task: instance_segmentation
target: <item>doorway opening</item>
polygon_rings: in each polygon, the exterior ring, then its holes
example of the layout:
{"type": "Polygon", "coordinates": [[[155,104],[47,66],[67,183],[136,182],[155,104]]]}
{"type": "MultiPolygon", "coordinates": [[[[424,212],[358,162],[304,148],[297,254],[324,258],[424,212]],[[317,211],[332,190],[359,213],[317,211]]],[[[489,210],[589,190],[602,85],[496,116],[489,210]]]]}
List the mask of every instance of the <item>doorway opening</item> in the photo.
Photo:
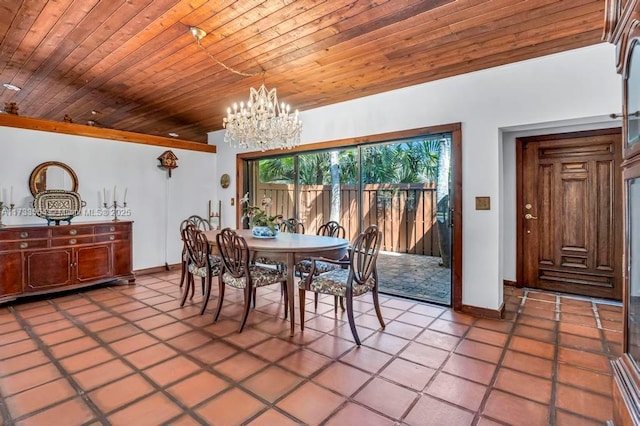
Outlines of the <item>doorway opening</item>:
{"type": "Polygon", "coordinates": [[[621,157],[620,128],[517,138],[516,149],[517,186],[516,200],[517,232],[517,285],[598,298],[621,300],[622,278],[622,204],[620,165],[621,157]]]}

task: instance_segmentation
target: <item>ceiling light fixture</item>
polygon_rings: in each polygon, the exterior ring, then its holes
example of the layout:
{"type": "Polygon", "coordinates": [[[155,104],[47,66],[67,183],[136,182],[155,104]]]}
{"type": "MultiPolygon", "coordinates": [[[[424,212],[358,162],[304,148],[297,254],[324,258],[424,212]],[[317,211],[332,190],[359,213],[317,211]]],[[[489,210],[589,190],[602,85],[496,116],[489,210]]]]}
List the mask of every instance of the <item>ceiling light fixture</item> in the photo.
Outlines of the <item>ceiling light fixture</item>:
{"type": "MultiPolygon", "coordinates": [[[[302,125],[297,109],[293,114],[289,106],[283,102],[279,104],[275,88],[269,90],[264,86],[264,70],[259,74],[262,74],[262,83],[259,89],[250,88],[249,100],[246,102],[234,103],[233,108],[227,108],[227,116],[223,120],[223,126],[226,130],[224,138],[225,143],[242,148],[264,151],[268,149],[290,149],[300,144],[300,136],[302,125]]],[[[207,34],[204,30],[191,26],[190,31],[200,48],[217,63],[229,71],[242,76],[255,76],[260,73],[244,73],[237,71],[221,62],[207,52],[200,42],[207,34]]]]}
{"type": "Polygon", "coordinates": [[[7,89],[15,91],[19,91],[22,89],[19,87],[8,83],[4,83],[3,86],[4,87],[7,89]]]}

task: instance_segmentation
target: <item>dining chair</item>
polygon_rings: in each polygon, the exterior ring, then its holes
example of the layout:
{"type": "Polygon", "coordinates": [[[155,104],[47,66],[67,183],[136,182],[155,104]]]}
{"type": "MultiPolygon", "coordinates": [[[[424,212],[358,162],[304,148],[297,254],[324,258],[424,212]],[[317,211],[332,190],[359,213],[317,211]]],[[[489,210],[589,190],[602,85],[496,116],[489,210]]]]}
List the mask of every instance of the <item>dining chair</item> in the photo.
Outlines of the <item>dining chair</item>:
{"type": "Polygon", "coordinates": [[[193,223],[187,224],[182,232],[182,237],[185,244],[186,251],[187,275],[187,285],[184,290],[180,306],[184,306],[190,290],[192,299],[194,295],[195,289],[194,276],[200,276],[203,290],[203,302],[200,314],[204,313],[210,297],[212,284],[212,277],[219,275],[220,261],[219,257],[211,254],[211,247],[203,231],[198,229],[193,223]]]}
{"type": "MultiPolygon", "coordinates": [[[[286,275],[276,269],[260,266],[250,262],[250,253],[245,239],[229,228],[226,228],[216,235],[216,241],[221,259],[221,270],[218,276],[219,290],[218,304],[214,319],[214,323],[218,320],[222,307],[226,285],[244,291],[244,309],[240,327],[238,332],[242,332],[247,320],[250,308],[251,301],[253,297],[255,307],[255,288],[278,283],[282,284],[286,283],[286,275]]],[[[285,320],[287,317],[288,295],[285,284],[284,296],[285,308],[285,320]]]]}
{"type": "Polygon", "coordinates": [[[290,218],[283,221],[280,225],[280,232],[288,232],[301,234],[305,234],[305,228],[302,222],[295,218],[290,218]]]}
{"type": "MultiPolygon", "coordinates": [[[[212,229],[211,225],[208,221],[201,217],[197,215],[193,215],[182,221],[179,228],[181,237],[182,237],[182,233],[188,224],[192,224],[198,229],[204,231],[208,231],[212,229]]],[[[183,237],[183,248],[181,256],[181,267],[180,288],[182,288],[184,284],[185,279],[187,275],[187,255],[186,244],[183,237]]]]}
{"type": "MultiPolygon", "coordinates": [[[[318,227],[317,235],[341,238],[345,238],[346,234],[346,229],[336,221],[330,221],[318,227]]],[[[296,264],[296,271],[302,279],[306,275],[308,275],[311,269],[311,261],[308,259],[304,259],[296,264]]],[[[343,266],[325,262],[319,261],[316,264],[315,274],[318,274],[332,270],[342,268],[343,266]]],[[[341,298],[335,297],[334,300],[334,308],[337,313],[338,299],[341,307],[344,311],[344,305],[341,298]]],[[[314,293],[314,307],[317,311],[318,303],[318,294],[314,293]]]]}
{"type": "Polygon", "coordinates": [[[376,264],[382,238],[382,234],[375,225],[370,225],[365,231],[359,234],[352,244],[348,260],[334,260],[315,257],[310,259],[311,263],[310,273],[299,282],[300,315],[301,329],[304,329],[304,319],[306,291],[312,291],[316,294],[321,293],[345,298],[347,315],[352,334],[357,345],[361,344],[355,325],[353,311],[353,298],[368,292],[372,293],[375,310],[382,329],[386,327],[380,310],[378,292],[378,278],[376,264]],[[316,274],[316,267],[319,262],[327,262],[341,267],[322,273],[316,274]],[[341,268],[345,265],[346,269],[341,268]]]}

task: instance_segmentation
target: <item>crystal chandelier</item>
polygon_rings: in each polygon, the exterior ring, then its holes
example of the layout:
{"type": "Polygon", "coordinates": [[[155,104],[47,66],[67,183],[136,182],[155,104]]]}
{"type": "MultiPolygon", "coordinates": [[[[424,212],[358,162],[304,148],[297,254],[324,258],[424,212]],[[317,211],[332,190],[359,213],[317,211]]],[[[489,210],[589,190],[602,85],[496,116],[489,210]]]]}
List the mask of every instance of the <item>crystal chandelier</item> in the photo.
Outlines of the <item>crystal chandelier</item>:
{"type": "Polygon", "coordinates": [[[226,130],[224,141],[240,148],[258,149],[262,151],[275,148],[290,149],[300,144],[300,136],[302,124],[298,116],[298,110],[290,114],[290,106],[284,103],[279,105],[275,88],[268,90],[263,83],[258,90],[251,87],[248,101],[246,105],[242,101],[239,106],[234,102],[233,109],[228,107],[227,116],[223,120],[223,126],[226,130]]]}
{"type": "MultiPolygon", "coordinates": [[[[284,103],[279,104],[275,88],[268,90],[264,84],[264,71],[262,71],[262,83],[259,89],[250,88],[249,99],[247,103],[241,102],[239,106],[235,102],[232,108],[227,108],[227,117],[223,118],[223,126],[225,130],[224,141],[235,147],[264,151],[268,149],[290,149],[300,144],[300,136],[302,123],[298,116],[298,111],[290,113],[290,106],[284,103]]],[[[219,61],[205,50],[199,41],[208,34],[202,29],[191,26],[190,31],[200,48],[217,63],[229,71],[242,76],[254,76],[259,73],[250,74],[237,71],[219,61]]]]}

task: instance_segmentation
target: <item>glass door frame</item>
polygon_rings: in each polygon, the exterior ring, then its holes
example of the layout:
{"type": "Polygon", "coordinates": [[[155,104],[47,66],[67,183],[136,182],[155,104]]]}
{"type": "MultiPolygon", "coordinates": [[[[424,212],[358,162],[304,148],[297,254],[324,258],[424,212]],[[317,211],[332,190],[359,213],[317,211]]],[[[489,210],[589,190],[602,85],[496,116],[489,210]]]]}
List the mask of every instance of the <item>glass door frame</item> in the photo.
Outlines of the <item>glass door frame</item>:
{"type": "MultiPolygon", "coordinates": [[[[260,151],[238,153],[236,159],[236,167],[238,175],[236,192],[238,197],[242,197],[244,185],[246,181],[246,161],[282,155],[323,150],[333,148],[345,148],[373,143],[405,139],[436,134],[451,133],[451,149],[452,201],[451,222],[452,226],[451,245],[452,285],[451,306],[454,310],[494,318],[503,317],[504,309],[496,310],[479,308],[463,304],[462,267],[462,255],[463,251],[462,230],[463,225],[462,208],[463,193],[462,188],[462,138],[461,123],[448,124],[358,137],[339,140],[306,144],[292,149],[283,154],[281,150],[260,151]]],[[[242,213],[241,206],[236,205],[236,223],[239,224],[242,213]]]]}

